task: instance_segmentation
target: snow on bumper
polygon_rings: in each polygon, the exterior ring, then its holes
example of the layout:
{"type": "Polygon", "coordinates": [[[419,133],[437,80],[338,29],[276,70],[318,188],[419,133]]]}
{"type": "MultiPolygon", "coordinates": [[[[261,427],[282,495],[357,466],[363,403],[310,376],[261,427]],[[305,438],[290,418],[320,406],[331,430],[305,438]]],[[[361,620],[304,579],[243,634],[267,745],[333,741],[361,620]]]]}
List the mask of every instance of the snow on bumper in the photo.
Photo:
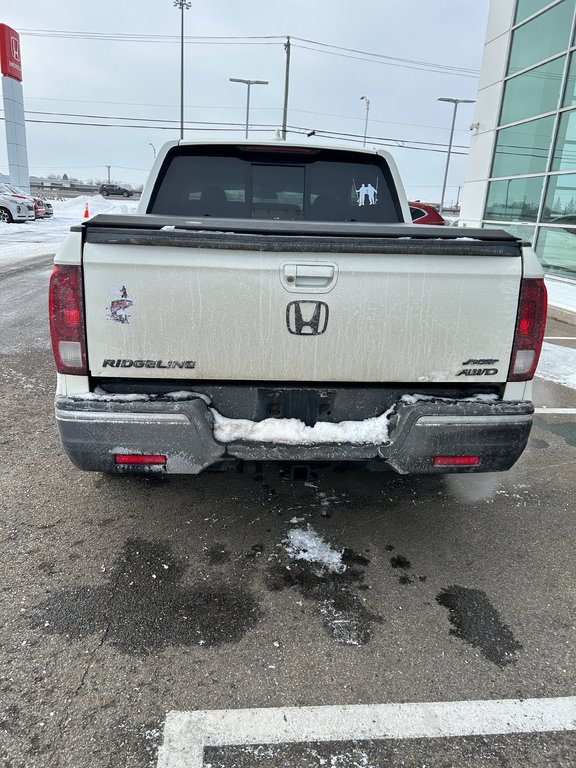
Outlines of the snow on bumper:
{"type": "Polygon", "coordinates": [[[371,461],[403,473],[418,473],[464,471],[496,471],[509,469],[518,459],[526,446],[532,424],[533,405],[529,402],[420,400],[401,402],[380,417],[362,422],[347,422],[345,427],[325,424],[319,431],[324,437],[315,441],[313,427],[300,442],[281,442],[288,426],[280,419],[274,420],[278,426],[277,438],[261,429],[251,434],[232,431],[224,442],[226,420],[211,410],[201,396],[185,399],[131,400],[126,398],[90,399],[79,397],[58,397],[56,401],[56,418],[63,445],[72,462],[81,469],[109,472],[124,471],[115,464],[115,453],[164,454],[167,458],[166,465],[153,470],[177,474],[196,474],[223,460],[238,459],[266,461],[371,461]],[[479,455],[479,466],[461,468],[433,466],[433,457],[440,455],[479,455]]]}

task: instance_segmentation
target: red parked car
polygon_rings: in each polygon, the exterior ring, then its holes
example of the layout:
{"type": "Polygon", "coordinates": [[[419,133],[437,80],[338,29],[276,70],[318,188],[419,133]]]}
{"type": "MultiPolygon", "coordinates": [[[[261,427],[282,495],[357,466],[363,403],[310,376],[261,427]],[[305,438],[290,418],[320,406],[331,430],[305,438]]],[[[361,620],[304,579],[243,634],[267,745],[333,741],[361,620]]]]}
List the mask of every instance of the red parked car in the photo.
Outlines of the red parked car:
{"type": "Polygon", "coordinates": [[[45,212],[44,201],[37,197],[34,197],[34,210],[36,219],[45,217],[45,212]]]}
{"type": "Polygon", "coordinates": [[[446,221],[440,214],[436,208],[428,204],[422,203],[419,200],[414,202],[409,202],[410,213],[411,213],[413,223],[428,225],[446,225],[446,221]]]}

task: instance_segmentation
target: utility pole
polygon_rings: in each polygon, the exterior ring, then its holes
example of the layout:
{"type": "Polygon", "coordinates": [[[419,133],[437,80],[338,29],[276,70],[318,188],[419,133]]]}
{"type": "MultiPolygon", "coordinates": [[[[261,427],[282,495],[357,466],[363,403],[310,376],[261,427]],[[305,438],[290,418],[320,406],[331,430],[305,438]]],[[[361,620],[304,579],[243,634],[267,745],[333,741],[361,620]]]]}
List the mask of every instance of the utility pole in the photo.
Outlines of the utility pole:
{"type": "Polygon", "coordinates": [[[364,133],[363,142],[363,146],[366,146],[367,132],[368,126],[368,122],[370,106],[370,100],[365,96],[361,96],[360,99],[365,101],[366,111],[365,120],[364,133]]]}
{"type": "Polygon", "coordinates": [[[107,180],[109,184],[111,182],[111,178],[110,174],[111,166],[109,165],[104,166],[107,168],[107,180]]]}
{"type": "Polygon", "coordinates": [[[282,139],[286,141],[287,123],[288,101],[289,91],[290,63],[290,57],[291,49],[290,36],[287,36],[287,41],[284,46],[286,53],[285,87],[284,92],[283,120],[282,123],[282,139]]]}
{"type": "Polygon", "coordinates": [[[191,4],[190,0],[174,0],[174,7],[180,8],[181,12],[181,50],[180,85],[181,85],[180,92],[180,140],[183,140],[184,136],[184,11],[190,8],[191,4]]]}

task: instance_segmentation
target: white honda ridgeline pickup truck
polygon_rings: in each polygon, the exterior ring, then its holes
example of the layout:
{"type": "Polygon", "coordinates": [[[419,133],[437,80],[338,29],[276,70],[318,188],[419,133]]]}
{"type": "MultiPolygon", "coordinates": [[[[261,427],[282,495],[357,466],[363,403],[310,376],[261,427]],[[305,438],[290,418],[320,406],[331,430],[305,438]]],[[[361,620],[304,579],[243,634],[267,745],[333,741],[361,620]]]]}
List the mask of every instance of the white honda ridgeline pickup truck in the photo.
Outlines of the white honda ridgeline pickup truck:
{"type": "Polygon", "coordinates": [[[73,228],[55,258],[49,297],[52,342],[57,370],[56,417],[64,449],[78,468],[109,473],[133,472],[198,473],[206,469],[240,469],[246,461],[282,461],[305,468],[314,462],[355,462],[373,470],[389,468],[401,473],[480,472],[506,470],[516,462],[527,444],[532,422],[531,389],[545,327],[546,295],[541,268],[533,251],[506,231],[413,225],[395,163],[386,152],[278,143],[228,142],[166,144],[160,152],[135,215],[98,215],[73,228]]]}

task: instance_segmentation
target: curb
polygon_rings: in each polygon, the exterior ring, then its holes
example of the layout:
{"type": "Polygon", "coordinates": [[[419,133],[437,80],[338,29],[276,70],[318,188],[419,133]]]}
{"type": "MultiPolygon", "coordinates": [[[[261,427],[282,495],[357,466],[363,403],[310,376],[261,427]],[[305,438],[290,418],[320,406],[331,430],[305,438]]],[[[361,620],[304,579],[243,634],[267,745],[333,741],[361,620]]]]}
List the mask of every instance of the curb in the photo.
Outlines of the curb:
{"type": "Polygon", "coordinates": [[[572,311],[549,304],[547,316],[550,319],[562,322],[570,325],[576,327],[576,312],[572,311]]]}

